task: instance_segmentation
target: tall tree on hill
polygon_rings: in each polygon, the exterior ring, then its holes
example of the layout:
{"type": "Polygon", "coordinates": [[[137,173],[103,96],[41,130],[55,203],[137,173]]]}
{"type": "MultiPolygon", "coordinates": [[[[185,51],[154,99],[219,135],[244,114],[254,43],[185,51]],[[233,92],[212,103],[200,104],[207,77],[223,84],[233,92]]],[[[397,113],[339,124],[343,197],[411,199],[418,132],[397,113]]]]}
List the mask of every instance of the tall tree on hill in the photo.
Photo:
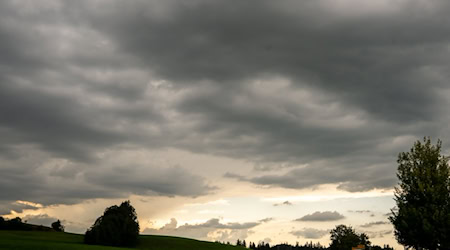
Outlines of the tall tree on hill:
{"type": "Polygon", "coordinates": [[[408,246],[416,248],[437,249],[450,249],[450,171],[447,157],[441,155],[441,149],[442,143],[439,139],[436,145],[432,145],[430,138],[424,138],[423,142],[417,141],[409,152],[403,152],[398,155],[398,169],[397,176],[399,180],[399,185],[395,190],[395,200],[398,207],[392,210],[392,214],[389,219],[394,225],[396,238],[399,243],[408,246]]]}
{"type": "Polygon", "coordinates": [[[139,226],[135,209],[131,206],[129,201],[125,201],[119,206],[112,206],[106,209],[103,215],[96,220],[94,224],[86,233],[84,239],[85,243],[90,244],[95,244],[117,246],[134,246],[137,244],[139,233],[139,226]]]}

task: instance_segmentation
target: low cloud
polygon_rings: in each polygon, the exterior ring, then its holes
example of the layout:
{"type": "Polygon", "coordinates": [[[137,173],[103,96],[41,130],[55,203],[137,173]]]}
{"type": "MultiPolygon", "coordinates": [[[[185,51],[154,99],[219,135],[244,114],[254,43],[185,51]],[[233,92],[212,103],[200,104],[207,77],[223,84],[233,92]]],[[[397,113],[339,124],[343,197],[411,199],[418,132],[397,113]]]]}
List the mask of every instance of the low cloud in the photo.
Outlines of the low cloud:
{"type": "Polygon", "coordinates": [[[371,238],[384,238],[386,236],[391,235],[393,234],[393,230],[383,230],[379,231],[375,231],[369,232],[364,232],[371,238]]]}
{"type": "Polygon", "coordinates": [[[320,212],[318,211],[311,214],[309,214],[295,220],[296,221],[334,221],[343,219],[345,217],[339,213],[335,211],[334,212],[328,211],[320,212]]]}
{"type": "Polygon", "coordinates": [[[323,237],[328,234],[329,234],[330,231],[328,230],[323,230],[312,228],[303,228],[302,230],[292,231],[290,233],[298,238],[303,237],[301,238],[312,239],[319,239],[323,237]]]}
{"type": "Polygon", "coordinates": [[[268,218],[267,218],[259,220],[259,222],[264,223],[266,223],[274,220],[274,218],[270,217],[268,218]]]}
{"type": "Polygon", "coordinates": [[[376,226],[390,224],[389,222],[385,221],[375,221],[377,222],[372,222],[361,225],[359,226],[363,228],[368,228],[376,226]]]}
{"type": "Polygon", "coordinates": [[[291,206],[294,204],[288,201],[283,201],[285,202],[273,204],[273,206],[291,206]]]}
{"type": "Polygon", "coordinates": [[[372,213],[372,211],[370,210],[348,210],[348,212],[353,213],[361,213],[359,214],[368,213],[372,213]]]}
{"type": "Polygon", "coordinates": [[[177,220],[173,217],[170,222],[158,229],[147,228],[142,232],[145,234],[168,235],[172,235],[191,238],[207,240],[211,240],[228,241],[233,242],[238,239],[245,239],[248,235],[252,233],[251,229],[261,224],[262,220],[258,222],[234,223],[221,223],[219,219],[215,218],[209,220],[203,223],[195,224],[186,224],[179,226],[177,220]]]}

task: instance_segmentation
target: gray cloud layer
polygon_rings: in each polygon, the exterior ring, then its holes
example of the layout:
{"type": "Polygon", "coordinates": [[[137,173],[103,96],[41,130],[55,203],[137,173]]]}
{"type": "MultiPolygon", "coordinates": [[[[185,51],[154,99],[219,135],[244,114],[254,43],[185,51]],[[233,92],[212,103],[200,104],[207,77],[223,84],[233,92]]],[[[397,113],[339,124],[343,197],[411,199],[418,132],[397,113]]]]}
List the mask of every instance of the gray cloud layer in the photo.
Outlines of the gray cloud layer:
{"type": "Polygon", "coordinates": [[[386,225],[386,224],[390,225],[390,223],[386,221],[376,221],[374,222],[370,222],[362,225],[359,227],[366,228],[370,228],[376,226],[382,225],[386,225]]]}
{"type": "Polygon", "coordinates": [[[262,171],[253,176],[234,177],[253,184],[297,189],[332,183],[345,190],[352,191],[391,188],[395,183],[395,157],[399,151],[408,150],[414,140],[429,134],[450,142],[448,125],[449,84],[448,30],[450,22],[448,1],[398,1],[388,5],[369,3],[355,11],[353,0],[336,2],[320,1],[261,1],[255,2],[194,0],[184,3],[170,1],[32,1],[1,1],[0,6],[0,55],[0,164],[1,188],[10,192],[0,194],[3,201],[26,199],[49,204],[98,197],[110,197],[124,193],[198,196],[211,191],[203,178],[180,168],[125,166],[130,172],[126,179],[120,178],[120,166],[104,166],[100,154],[125,147],[153,149],[175,148],[195,152],[233,157],[271,166],[254,168],[258,170],[283,169],[275,174],[262,171]],[[77,167],[61,168],[57,176],[71,180],[51,180],[40,171],[44,165],[63,159],[77,167]]]}
{"type": "Polygon", "coordinates": [[[304,216],[295,220],[296,221],[334,221],[343,219],[345,217],[339,213],[335,211],[333,212],[329,211],[319,212],[321,211],[316,211],[316,212],[304,216]]]}

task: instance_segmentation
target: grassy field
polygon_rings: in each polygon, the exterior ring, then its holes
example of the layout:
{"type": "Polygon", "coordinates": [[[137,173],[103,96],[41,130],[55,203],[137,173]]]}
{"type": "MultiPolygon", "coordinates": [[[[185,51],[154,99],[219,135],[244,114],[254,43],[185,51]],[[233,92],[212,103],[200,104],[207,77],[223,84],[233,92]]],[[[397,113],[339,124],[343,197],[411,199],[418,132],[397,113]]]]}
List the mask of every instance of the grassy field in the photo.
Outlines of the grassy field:
{"type": "Polygon", "coordinates": [[[0,231],[0,249],[15,250],[58,250],[62,249],[73,250],[77,249],[88,250],[110,250],[141,249],[164,250],[204,250],[208,249],[215,250],[235,250],[244,249],[244,248],[220,244],[211,242],[199,241],[190,239],[166,236],[160,236],[140,235],[139,244],[136,248],[120,248],[114,247],[96,246],[83,244],[83,235],[57,232],[22,231],[0,231]]]}

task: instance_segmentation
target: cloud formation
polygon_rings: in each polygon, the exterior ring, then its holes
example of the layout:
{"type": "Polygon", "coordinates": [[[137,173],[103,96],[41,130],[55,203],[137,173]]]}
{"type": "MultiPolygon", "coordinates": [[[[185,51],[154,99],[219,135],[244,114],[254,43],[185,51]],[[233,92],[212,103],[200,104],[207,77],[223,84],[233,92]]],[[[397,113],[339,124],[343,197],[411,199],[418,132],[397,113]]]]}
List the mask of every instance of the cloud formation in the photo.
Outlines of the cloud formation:
{"type": "Polygon", "coordinates": [[[292,203],[288,201],[285,201],[281,203],[276,203],[272,205],[274,206],[292,206],[293,204],[292,203]]]}
{"type": "Polygon", "coordinates": [[[385,221],[374,221],[376,222],[371,222],[361,225],[360,226],[360,227],[365,228],[370,228],[375,226],[384,225],[388,225],[386,224],[390,225],[392,223],[385,221]]]}
{"type": "Polygon", "coordinates": [[[304,216],[295,220],[296,221],[317,221],[321,222],[326,221],[334,221],[343,219],[345,217],[339,213],[335,211],[333,212],[329,211],[319,212],[321,211],[316,211],[316,212],[304,216]]]}
{"type": "Polygon", "coordinates": [[[199,196],[208,194],[213,188],[207,183],[207,176],[200,176],[181,166],[156,167],[138,162],[128,165],[105,166],[103,154],[120,154],[122,148],[156,150],[171,148],[197,153],[229,157],[255,163],[255,173],[244,177],[232,172],[228,177],[260,186],[296,189],[310,188],[325,184],[334,184],[345,191],[361,191],[392,188],[395,184],[395,158],[398,152],[407,150],[414,140],[429,135],[450,142],[448,125],[449,86],[448,29],[450,4],[446,1],[398,1],[389,5],[369,3],[357,11],[348,11],[355,4],[354,0],[341,1],[331,4],[326,1],[260,1],[257,6],[250,2],[197,0],[186,3],[153,0],[131,2],[117,1],[44,1],[40,2],[4,1],[0,3],[0,85],[0,159],[1,189],[11,191],[0,195],[1,201],[30,200],[46,204],[69,203],[92,198],[108,198],[131,194],[199,196]],[[45,169],[59,161],[67,162],[53,169],[50,177],[45,169]],[[121,179],[121,168],[131,169],[127,174],[121,179]]]}

